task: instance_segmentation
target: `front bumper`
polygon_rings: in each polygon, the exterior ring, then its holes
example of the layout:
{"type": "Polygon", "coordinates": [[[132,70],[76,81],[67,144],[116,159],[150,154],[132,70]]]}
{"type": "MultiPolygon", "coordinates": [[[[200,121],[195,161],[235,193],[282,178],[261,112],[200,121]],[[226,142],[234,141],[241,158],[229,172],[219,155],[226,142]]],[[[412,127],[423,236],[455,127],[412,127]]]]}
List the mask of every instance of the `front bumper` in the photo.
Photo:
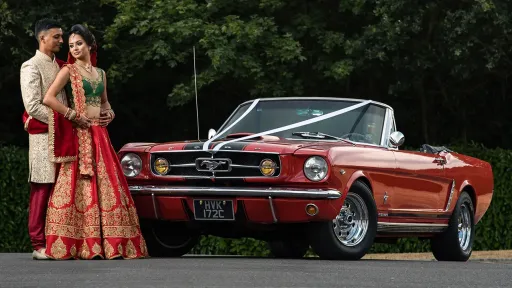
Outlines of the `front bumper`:
{"type": "Polygon", "coordinates": [[[326,221],[334,219],[338,214],[342,205],[342,195],[340,191],[333,189],[281,188],[261,187],[197,187],[175,186],[160,186],[148,185],[138,186],[134,185],[129,187],[131,193],[136,205],[139,217],[146,219],[154,219],[176,221],[194,221],[193,199],[230,199],[235,202],[234,209],[238,219],[245,219],[249,222],[262,223],[291,223],[317,221],[326,221]],[[307,214],[305,208],[309,203],[318,206],[318,213],[313,216],[307,214]]]}

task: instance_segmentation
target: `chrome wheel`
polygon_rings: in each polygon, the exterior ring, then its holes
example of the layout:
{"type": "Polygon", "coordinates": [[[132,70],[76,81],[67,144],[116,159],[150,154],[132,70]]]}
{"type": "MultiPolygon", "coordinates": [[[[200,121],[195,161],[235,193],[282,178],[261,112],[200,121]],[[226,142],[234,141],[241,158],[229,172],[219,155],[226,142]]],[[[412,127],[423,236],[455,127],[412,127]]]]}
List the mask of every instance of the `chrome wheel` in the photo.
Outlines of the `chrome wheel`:
{"type": "Polygon", "coordinates": [[[368,231],[369,219],[369,215],[367,206],[361,196],[352,192],[349,192],[338,216],[333,221],[333,231],[337,238],[343,245],[351,247],[359,244],[365,237],[368,231]]]}
{"type": "Polygon", "coordinates": [[[460,247],[464,250],[465,250],[469,247],[471,236],[472,231],[471,226],[471,219],[470,212],[466,204],[467,203],[463,203],[460,208],[460,214],[458,218],[458,238],[460,247]]]}

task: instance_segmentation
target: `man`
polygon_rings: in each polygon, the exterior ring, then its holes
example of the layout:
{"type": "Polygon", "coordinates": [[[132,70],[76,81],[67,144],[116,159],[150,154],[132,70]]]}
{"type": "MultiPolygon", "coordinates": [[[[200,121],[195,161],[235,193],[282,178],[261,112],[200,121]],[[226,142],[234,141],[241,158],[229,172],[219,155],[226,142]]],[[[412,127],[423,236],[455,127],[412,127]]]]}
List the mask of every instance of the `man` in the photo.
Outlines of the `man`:
{"type": "MultiPolygon", "coordinates": [[[[32,254],[33,259],[47,259],[45,252],[45,222],[47,203],[55,180],[56,168],[54,163],[50,162],[49,158],[48,135],[48,108],[42,104],[43,98],[60,69],[55,53],[59,52],[63,43],[63,33],[61,27],[56,21],[49,19],[42,19],[35,24],[35,36],[40,46],[34,56],[22,64],[20,72],[20,82],[23,101],[26,112],[24,119],[25,128],[29,133],[29,171],[30,193],[28,228],[30,238],[34,250],[32,254]]],[[[57,97],[63,104],[67,105],[65,94],[62,90],[57,97]]]]}

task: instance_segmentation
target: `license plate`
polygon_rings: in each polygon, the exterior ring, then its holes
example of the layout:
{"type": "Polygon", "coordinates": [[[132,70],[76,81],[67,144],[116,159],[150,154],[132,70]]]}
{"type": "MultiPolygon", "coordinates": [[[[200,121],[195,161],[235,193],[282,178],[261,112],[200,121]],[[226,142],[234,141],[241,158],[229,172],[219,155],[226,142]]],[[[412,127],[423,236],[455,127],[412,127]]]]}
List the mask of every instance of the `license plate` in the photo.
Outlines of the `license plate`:
{"type": "Polygon", "coordinates": [[[194,202],[195,219],[198,220],[234,220],[233,200],[211,200],[195,199],[194,202]]]}

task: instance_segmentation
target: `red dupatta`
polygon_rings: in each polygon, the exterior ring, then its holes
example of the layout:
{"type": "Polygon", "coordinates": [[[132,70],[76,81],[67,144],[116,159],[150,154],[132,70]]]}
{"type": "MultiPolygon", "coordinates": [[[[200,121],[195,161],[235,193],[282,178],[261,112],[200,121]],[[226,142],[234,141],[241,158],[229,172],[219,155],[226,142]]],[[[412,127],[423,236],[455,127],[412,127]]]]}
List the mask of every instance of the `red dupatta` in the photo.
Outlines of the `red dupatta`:
{"type": "MultiPolygon", "coordinates": [[[[72,161],[76,160],[78,155],[79,168],[80,174],[86,176],[93,176],[94,174],[92,167],[92,139],[90,131],[88,128],[73,127],[72,122],[66,119],[63,115],[52,110],[53,117],[51,117],[49,128],[50,132],[50,149],[55,158],[61,157],[62,162],[72,161]]],[[[70,78],[75,109],[77,115],[86,115],[85,93],[83,87],[82,76],[74,64],[66,64],[70,72],[70,78]]]]}

